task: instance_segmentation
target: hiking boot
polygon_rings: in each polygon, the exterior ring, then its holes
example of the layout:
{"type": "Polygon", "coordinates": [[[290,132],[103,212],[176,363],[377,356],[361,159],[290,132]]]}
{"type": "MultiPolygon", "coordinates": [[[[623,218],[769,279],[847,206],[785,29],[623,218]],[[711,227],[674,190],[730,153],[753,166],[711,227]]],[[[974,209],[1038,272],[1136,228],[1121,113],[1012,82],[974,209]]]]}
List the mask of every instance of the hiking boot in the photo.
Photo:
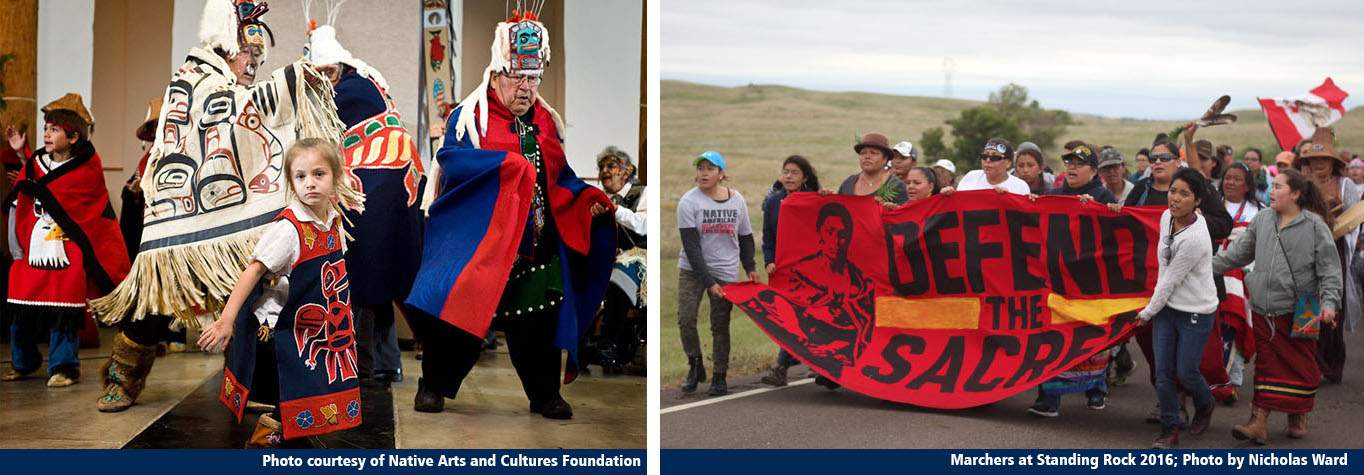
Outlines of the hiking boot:
{"type": "Polygon", "coordinates": [[[680,390],[685,393],[691,393],[695,391],[699,383],[705,381],[705,371],[702,358],[698,357],[689,357],[689,370],[685,380],[680,387],[680,390]]]}
{"type": "Polygon", "coordinates": [[[1252,406],[1251,413],[1248,421],[1244,424],[1234,426],[1232,433],[1233,437],[1238,440],[1249,440],[1258,445],[1264,445],[1268,442],[1267,435],[1267,421],[1270,411],[1266,409],[1256,406],[1252,406]]]}
{"type": "Polygon", "coordinates": [[[245,448],[254,448],[275,449],[279,448],[282,442],[282,426],[280,422],[276,420],[268,414],[262,414],[259,418],[252,435],[245,444],[245,448]]]}
{"type": "Polygon", "coordinates": [[[825,377],[821,375],[822,376],[816,376],[815,383],[826,388],[831,391],[839,389],[841,385],[829,378],[825,377]]]}
{"type": "Polygon", "coordinates": [[[779,387],[786,386],[788,383],[788,367],[780,365],[774,365],[769,368],[769,373],[761,378],[761,381],[766,384],[779,387]]]}
{"type": "Polygon", "coordinates": [[[556,398],[542,403],[530,402],[530,412],[540,414],[546,418],[560,420],[564,420],[571,419],[573,415],[571,407],[563,398],[556,398]]]}
{"type": "Polygon", "coordinates": [[[1200,408],[1196,409],[1194,416],[1188,427],[1189,433],[1193,435],[1200,435],[1205,432],[1210,424],[1212,415],[1216,404],[1208,404],[1207,408],[1200,408]]]}
{"type": "Polygon", "coordinates": [[[48,379],[47,386],[50,388],[54,388],[65,387],[73,385],[80,381],[80,375],[78,370],[73,371],[57,371],[48,379]]]}
{"type": "Polygon", "coordinates": [[[1161,434],[1153,441],[1152,446],[1153,449],[1169,449],[1178,444],[1178,439],[1179,429],[1176,427],[1166,430],[1162,430],[1161,434]]]}
{"type": "Polygon", "coordinates": [[[1307,426],[1307,414],[1288,414],[1288,425],[1283,432],[1287,437],[1295,439],[1301,439],[1305,437],[1308,431],[1307,426]]]}
{"type": "Polygon", "coordinates": [[[1051,406],[1043,401],[1036,401],[1027,411],[1028,413],[1038,417],[1051,418],[1059,417],[1059,409],[1051,406]]]}
{"type": "Polygon", "coordinates": [[[722,396],[729,393],[726,380],[726,374],[721,372],[714,373],[710,388],[707,395],[714,396],[722,396]]]}
{"type": "Polygon", "coordinates": [[[137,398],[145,387],[146,380],[156,359],[156,345],[140,345],[130,339],[122,332],[115,337],[111,355],[101,367],[101,382],[104,386],[104,392],[95,404],[100,412],[119,412],[125,410],[135,403],[137,398]]]}
{"type": "Polygon", "coordinates": [[[443,395],[427,387],[424,382],[424,378],[419,378],[418,383],[418,390],[414,399],[414,410],[418,412],[437,413],[442,412],[444,408],[444,399],[443,395]]]}

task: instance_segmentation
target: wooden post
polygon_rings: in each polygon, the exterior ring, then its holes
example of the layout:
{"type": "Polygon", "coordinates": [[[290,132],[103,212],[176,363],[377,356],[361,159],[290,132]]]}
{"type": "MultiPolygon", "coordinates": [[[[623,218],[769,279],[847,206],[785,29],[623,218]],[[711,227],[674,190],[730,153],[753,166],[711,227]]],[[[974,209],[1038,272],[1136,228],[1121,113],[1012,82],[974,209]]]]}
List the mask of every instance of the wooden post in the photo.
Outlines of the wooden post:
{"type": "Polygon", "coordinates": [[[37,112],[36,101],[36,69],[38,0],[6,0],[0,3],[0,55],[14,55],[5,65],[0,80],[5,98],[5,108],[0,111],[0,126],[26,124],[30,146],[37,138],[37,126],[33,122],[37,112]]]}

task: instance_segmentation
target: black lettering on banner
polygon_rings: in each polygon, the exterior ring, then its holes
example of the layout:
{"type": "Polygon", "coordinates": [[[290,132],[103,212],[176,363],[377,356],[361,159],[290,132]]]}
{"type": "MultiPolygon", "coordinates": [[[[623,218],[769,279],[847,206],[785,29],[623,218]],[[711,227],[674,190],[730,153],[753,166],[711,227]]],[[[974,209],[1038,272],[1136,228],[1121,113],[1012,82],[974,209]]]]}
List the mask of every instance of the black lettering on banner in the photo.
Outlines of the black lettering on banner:
{"type": "Polygon", "coordinates": [[[1058,358],[1063,351],[1064,336],[1058,331],[1054,329],[1029,336],[1024,354],[1016,373],[1003,386],[1012,387],[1021,380],[1030,381],[1044,374],[1045,367],[1058,358]],[[1043,345],[1049,346],[1049,350],[1045,357],[1038,357],[1043,345]]]}
{"type": "Polygon", "coordinates": [[[1088,351],[1084,346],[1091,340],[1103,338],[1105,334],[1105,330],[1103,327],[1091,325],[1085,325],[1076,328],[1073,333],[1070,346],[1064,358],[1063,357],[1054,369],[1062,369],[1070,367],[1071,365],[1088,351]]]}
{"type": "Polygon", "coordinates": [[[963,385],[963,390],[967,392],[987,392],[992,391],[1002,382],[1004,378],[996,378],[986,382],[980,381],[991,367],[997,350],[1002,349],[1007,356],[1013,356],[1019,354],[1020,344],[1017,337],[1012,335],[989,335],[984,338],[981,357],[974,370],[963,385]]]}
{"type": "Polygon", "coordinates": [[[1041,295],[1009,297],[1009,305],[1010,325],[1011,329],[1041,329],[1044,325],[1041,319],[1041,312],[1040,303],[1041,295]]]}
{"type": "Polygon", "coordinates": [[[1134,293],[1146,290],[1147,271],[1146,260],[1148,244],[1146,227],[1136,219],[1126,215],[1119,216],[1100,217],[1099,222],[1103,239],[1103,251],[1109,290],[1112,294],[1134,293]],[[1125,231],[1132,236],[1132,259],[1128,262],[1132,268],[1133,277],[1128,279],[1119,256],[1119,243],[1116,235],[1120,231],[1125,231]]]}
{"type": "Polygon", "coordinates": [[[884,384],[891,384],[906,378],[911,370],[911,364],[900,352],[901,348],[908,348],[910,355],[922,354],[926,343],[921,337],[908,334],[899,334],[891,337],[882,351],[882,357],[890,366],[886,372],[882,372],[881,368],[870,365],[862,367],[862,373],[869,378],[884,384]]]}
{"type": "Polygon", "coordinates": [[[948,274],[947,260],[959,258],[959,245],[955,243],[943,243],[940,231],[944,228],[950,228],[957,227],[959,223],[956,213],[950,212],[929,216],[924,222],[923,238],[927,246],[927,251],[932,264],[934,282],[938,293],[944,295],[962,294],[966,291],[964,280],[959,277],[953,277],[948,274]]]}
{"type": "Polygon", "coordinates": [[[1080,250],[1076,251],[1076,243],[1070,232],[1069,215],[1055,214],[1049,216],[1048,242],[1048,267],[1051,278],[1051,291],[1060,295],[1070,295],[1067,289],[1065,276],[1062,271],[1062,263],[1082,295],[1096,295],[1102,292],[1098,262],[1095,255],[1095,234],[1092,217],[1083,215],[1075,216],[1079,223],[1080,237],[1078,241],[1080,250]]]}
{"type": "Polygon", "coordinates": [[[884,225],[889,260],[888,265],[890,279],[895,295],[900,296],[913,296],[925,294],[929,289],[930,284],[927,266],[921,249],[919,235],[919,226],[917,222],[907,221],[884,225]],[[905,280],[900,265],[899,257],[902,253],[905,257],[908,266],[909,280],[905,280]],[[898,249],[903,252],[897,252],[896,240],[902,241],[898,249]]]}
{"type": "Polygon", "coordinates": [[[1005,298],[998,296],[989,296],[984,298],[984,301],[991,306],[992,312],[992,324],[991,329],[997,330],[1002,328],[1000,320],[1001,314],[1001,310],[1004,306],[1005,298]]]}
{"type": "Polygon", "coordinates": [[[1014,288],[1018,291],[1029,291],[1041,289],[1045,286],[1044,280],[1029,271],[1028,260],[1041,257],[1040,243],[1028,242],[1023,239],[1024,228],[1038,228],[1040,224],[1040,217],[1037,213],[1013,210],[1009,210],[1004,213],[1009,229],[1014,288]]]}
{"type": "Polygon", "coordinates": [[[950,336],[947,343],[938,359],[929,369],[906,385],[907,389],[916,390],[930,382],[938,384],[941,388],[941,392],[946,393],[954,392],[965,354],[965,348],[964,335],[950,336]]]}
{"type": "Polygon", "coordinates": [[[963,212],[963,230],[965,242],[965,256],[967,277],[970,283],[972,292],[979,293],[986,291],[982,271],[982,260],[990,258],[999,258],[1003,256],[1003,247],[1001,243],[994,243],[980,242],[980,228],[999,224],[999,214],[996,209],[967,211],[963,212]]]}

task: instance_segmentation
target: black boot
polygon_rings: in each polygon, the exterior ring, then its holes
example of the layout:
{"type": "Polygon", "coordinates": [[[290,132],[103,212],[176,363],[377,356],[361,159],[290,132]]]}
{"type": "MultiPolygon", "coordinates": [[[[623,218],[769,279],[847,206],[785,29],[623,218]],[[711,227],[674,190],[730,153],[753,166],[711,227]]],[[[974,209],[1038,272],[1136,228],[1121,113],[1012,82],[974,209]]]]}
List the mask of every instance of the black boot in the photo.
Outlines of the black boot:
{"type": "Polygon", "coordinates": [[[788,371],[789,367],[775,364],[770,367],[769,374],[762,377],[761,381],[766,384],[779,387],[786,386],[788,383],[788,371]]]}
{"type": "Polygon", "coordinates": [[[726,378],[725,373],[719,372],[714,373],[708,394],[711,396],[722,396],[728,394],[726,378]]]}
{"type": "Polygon", "coordinates": [[[573,414],[571,407],[562,397],[551,400],[545,401],[541,403],[530,402],[530,412],[540,414],[545,418],[561,420],[571,419],[573,414]]]}
{"type": "Polygon", "coordinates": [[[690,357],[689,362],[690,369],[685,380],[679,389],[685,393],[690,393],[695,391],[699,383],[705,381],[705,370],[703,365],[703,361],[701,357],[690,357]]]}
{"type": "Polygon", "coordinates": [[[443,411],[444,407],[444,396],[428,387],[424,382],[424,378],[419,378],[418,383],[418,388],[414,402],[414,410],[418,412],[438,413],[443,411]]]}

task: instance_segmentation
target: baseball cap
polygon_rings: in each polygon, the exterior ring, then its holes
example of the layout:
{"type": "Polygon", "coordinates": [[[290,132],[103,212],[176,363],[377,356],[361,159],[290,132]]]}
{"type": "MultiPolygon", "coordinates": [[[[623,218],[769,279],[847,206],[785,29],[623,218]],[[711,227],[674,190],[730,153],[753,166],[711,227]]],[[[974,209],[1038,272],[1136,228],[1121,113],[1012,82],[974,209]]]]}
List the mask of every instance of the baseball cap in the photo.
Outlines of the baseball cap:
{"type": "Polygon", "coordinates": [[[697,156],[693,163],[693,167],[698,166],[703,161],[708,161],[723,171],[726,167],[726,162],[720,153],[712,150],[710,151],[706,151],[697,156]]]}
{"type": "Polygon", "coordinates": [[[1062,160],[1069,158],[1079,159],[1088,165],[1097,167],[1097,156],[1089,146],[1085,144],[1081,144],[1076,146],[1062,156],[1062,160]]]}
{"type": "Polygon", "coordinates": [[[1122,154],[1116,148],[1104,148],[1099,154],[1099,159],[1097,168],[1101,169],[1110,166],[1116,165],[1121,166],[1125,164],[1122,154]]]}
{"type": "Polygon", "coordinates": [[[903,141],[896,144],[892,149],[895,152],[902,156],[917,160],[918,156],[917,149],[915,149],[912,143],[908,141],[903,141]]]}
{"type": "Polygon", "coordinates": [[[945,169],[950,172],[955,174],[956,170],[955,164],[951,161],[946,159],[940,159],[932,165],[935,167],[940,167],[945,169]]]}

